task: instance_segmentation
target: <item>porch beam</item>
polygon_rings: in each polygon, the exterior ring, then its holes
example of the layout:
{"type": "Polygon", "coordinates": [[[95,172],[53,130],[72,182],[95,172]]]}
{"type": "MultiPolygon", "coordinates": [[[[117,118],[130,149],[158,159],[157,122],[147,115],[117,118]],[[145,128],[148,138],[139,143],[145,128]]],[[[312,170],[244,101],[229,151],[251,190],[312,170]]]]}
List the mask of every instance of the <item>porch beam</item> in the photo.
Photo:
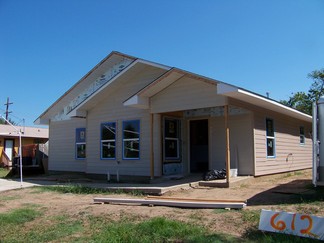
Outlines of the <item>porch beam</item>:
{"type": "Polygon", "coordinates": [[[229,187],[230,179],[230,131],[228,122],[229,118],[229,112],[228,105],[225,105],[224,108],[225,125],[226,139],[226,181],[227,187],[229,187]]]}
{"type": "Polygon", "coordinates": [[[152,181],[154,178],[154,147],[153,143],[154,137],[153,138],[154,127],[153,129],[154,123],[154,115],[152,112],[150,115],[150,177],[152,181]]]}

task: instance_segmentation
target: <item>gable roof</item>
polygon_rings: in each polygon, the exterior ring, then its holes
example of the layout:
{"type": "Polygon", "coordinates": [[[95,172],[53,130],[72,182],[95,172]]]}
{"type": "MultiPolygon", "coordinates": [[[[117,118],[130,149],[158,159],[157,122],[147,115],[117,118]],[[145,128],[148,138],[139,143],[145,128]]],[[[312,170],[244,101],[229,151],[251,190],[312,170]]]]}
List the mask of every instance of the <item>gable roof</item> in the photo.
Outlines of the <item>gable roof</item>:
{"type": "Polygon", "coordinates": [[[164,74],[154,80],[148,85],[129,98],[124,103],[125,106],[133,106],[139,108],[148,108],[148,99],[185,75],[193,77],[212,84],[217,85],[217,94],[227,97],[229,97],[259,106],[309,122],[312,122],[312,117],[289,107],[283,105],[276,101],[236,86],[176,68],[172,68],[164,65],[131,56],[118,52],[113,51],[84,76],[55,102],[43,113],[35,120],[35,124],[48,124],[49,120],[56,116],[66,116],[70,117],[87,116],[80,108],[90,108],[99,96],[108,88],[121,76],[131,72],[143,65],[158,67],[165,70],[164,74]]]}

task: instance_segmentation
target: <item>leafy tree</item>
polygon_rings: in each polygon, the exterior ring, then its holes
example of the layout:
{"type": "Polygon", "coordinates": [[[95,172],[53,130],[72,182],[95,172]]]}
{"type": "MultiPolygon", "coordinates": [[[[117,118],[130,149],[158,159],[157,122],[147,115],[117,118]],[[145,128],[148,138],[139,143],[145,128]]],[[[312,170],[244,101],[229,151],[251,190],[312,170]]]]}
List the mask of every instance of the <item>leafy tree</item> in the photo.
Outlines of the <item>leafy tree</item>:
{"type": "Polygon", "coordinates": [[[312,114],[312,104],[317,101],[320,97],[324,95],[324,87],[323,89],[324,81],[324,68],[320,70],[316,70],[308,74],[309,79],[310,78],[314,80],[310,88],[307,93],[303,92],[299,92],[292,94],[292,96],[286,102],[285,100],[279,101],[283,104],[293,108],[310,115],[312,114]]]}
{"type": "MultiPolygon", "coordinates": [[[[5,120],[6,119],[4,119],[0,117],[0,124],[7,124],[5,120]]],[[[11,124],[16,125],[16,123],[9,118],[10,119],[8,119],[11,124]]]]}

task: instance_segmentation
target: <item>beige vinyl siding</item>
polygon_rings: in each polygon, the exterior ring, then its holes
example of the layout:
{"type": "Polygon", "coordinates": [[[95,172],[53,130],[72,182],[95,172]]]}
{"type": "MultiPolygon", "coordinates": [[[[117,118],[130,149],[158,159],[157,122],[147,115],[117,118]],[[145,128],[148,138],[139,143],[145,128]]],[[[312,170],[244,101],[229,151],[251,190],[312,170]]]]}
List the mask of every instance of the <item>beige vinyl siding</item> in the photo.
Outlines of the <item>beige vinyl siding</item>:
{"type": "Polygon", "coordinates": [[[253,141],[254,145],[254,175],[257,176],[284,172],[297,170],[311,168],[312,164],[312,142],[310,134],[312,127],[311,122],[306,122],[268,110],[263,109],[259,107],[232,99],[228,99],[230,104],[244,108],[252,112],[253,141]],[[266,118],[273,119],[275,132],[275,158],[267,158],[266,135],[266,118]],[[300,126],[304,126],[305,132],[305,144],[301,146],[299,138],[299,131],[300,126]],[[288,155],[292,152],[292,156],[288,155]]]}
{"type": "Polygon", "coordinates": [[[238,168],[238,175],[254,175],[254,162],[253,137],[252,118],[251,114],[246,114],[244,115],[233,115],[229,117],[230,139],[230,154],[231,168],[238,168]]]}
{"type": "MultiPolygon", "coordinates": [[[[105,94],[105,98],[92,109],[88,111],[87,119],[88,121],[87,127],[88,131],[87,150],[87,173],[98,174],[105,174],[108,172],[112,175],[116,174],[118,169],[121,176],[127,175],[142,176],[150,176],[150,155],[151,149],[150,132],[151,120],[149,110],[123,106],[123,102],[143,87],[166,71],[158,68],[149,67],[135,75],[131,79],[119,80],[119,85],[112,89],[107,90],[105,94]],[[123,136],[122,131],[123,121],[128,120],[140,120],[140,159],[131,160],[123,159],[122,142],[123,136]],[[104,160],[100,158],[100,125],[105,122],[116,122],[117,131],[116,138],[116,160],[104,160]]],[[[155,150],[158,147],[157,140],[159,136],[159,116],[154,118],[154,142],[155,150]]],[[[155,156],[156,162],[155,167],[155,173],[159,174],[161,169],[159,164],[158,153],[155,156]]]]}
{"type": "Polygon", "coordinates": [[[226,152],[225,131],[225,124],[224,117],[211,117],[209,120],[209,131],[210,137],[209,139],[210,143],[209,147],[210,155],[210,161],[209,165],[210,169],[222,169],[226,168],[226,152]]]}
{"type": "Polygon", "coordinates": [[[311,128],[311,124],[284,116],[271,112],[266,114],[262,113],[255,113],[255,129],[254,129],[255,145],[256,169],[255,174],[256,176],[261,175],[290,171],[308,168],[312,167],[312,141],[310,136],[311,128]],[[273,119],[275,132],[275,158],[267,157],[265,123],[266,119],[267,118],[273,119]],[[300,126],[304,126],[305,132],[305,145],[300,145],[299,131],[300,126]]]}
{"type": "Polygon", "coordinates": [[[210,107],[220,106],[226,104],[226,98],[222,96],[217,95],[217,86],[213,84],[208,83],[192,78],[185,76],[174,83],[162,91],[151,98],[151,111],[154,113],[159,113],[166,112],[187,110],[210,107]]]}
{"type": "MultiPolygon", "coordinates": [[[[229,116],[230,142],[230,160],[231,168],[237,168],[239,175],[254,175],[254,163],[253,138],[252,119],[251,114],[246,114],[244,115],[235,115],[229,116]]],[[[210,125],[209,124],[210,134],[210,147],[211,155],[210,169],[222,169],[226,167],[225,160],[226,153],[225,130],[225,124],[224,117],[212,117],[209,119],[210,125]]]]}
{"type": "MultiPolygon", "coordinates": [[[[76,128],[86,127],[86,119],[70,119],[72,120],[65,121],[51,122],[49,128],[49,170],[54,171],[64,171],[85,172],[86,160],[79,160],[75,159],[75,146],[76,128]]],[[[86,137],[88,131],[86,129],[86,137]]]]}

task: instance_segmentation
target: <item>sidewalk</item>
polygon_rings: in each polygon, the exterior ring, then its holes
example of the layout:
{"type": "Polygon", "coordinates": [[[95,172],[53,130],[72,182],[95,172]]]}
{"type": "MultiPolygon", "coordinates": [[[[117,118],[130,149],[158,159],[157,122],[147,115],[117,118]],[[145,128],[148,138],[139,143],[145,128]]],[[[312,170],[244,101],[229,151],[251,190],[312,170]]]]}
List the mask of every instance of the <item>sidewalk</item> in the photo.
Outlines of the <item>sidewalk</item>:
{"type": "Polygon", "coordinates": [[[27,181],[23,181],[21,185],[20,179],[0,179],[0,193],[4,191],[13,190],[18,189],[31,187],[36,186],[41,186],[46,184],[49,185],[53,184],[54,183],[43,182],[41,183],[36,181],[34,182],[27,181]]]}

